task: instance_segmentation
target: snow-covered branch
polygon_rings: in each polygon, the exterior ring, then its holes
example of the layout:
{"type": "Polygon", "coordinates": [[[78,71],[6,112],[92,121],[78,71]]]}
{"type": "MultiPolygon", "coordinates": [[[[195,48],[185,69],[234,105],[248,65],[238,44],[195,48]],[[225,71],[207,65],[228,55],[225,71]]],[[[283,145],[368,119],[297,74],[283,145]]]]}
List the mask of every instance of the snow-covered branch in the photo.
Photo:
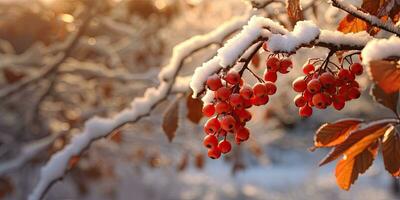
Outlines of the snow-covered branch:
{"type": "Polygon", "coordinates": [[[197,97],[205,92],[205,83],[208,77],[217,72],[223,69],[227,71],[234,66],[240,57],[246,57],[245,52],[258,41],[268,41],[268,47],[271,52],[276,53],[284,53],[291,54],[296,52],[299,48],[306,47],[310,48],[316,46],[328,48],[333,51],[344,50],[361,50],[372,38],[369,34],[365,32],[345,34],[337,31],[321,30],[311,21],[300,21],[295,25],[294,30],[290,32],[278,23],[267,18],[257,16],[253,16],[249,21],[247,25],[243,27],[242,31],[234,37],[226,42],[222,48],[218,52],[217,56],[196,69],[190,84],[193,93],[193,97],[197,97]]]}
{"type": "Polygon", "coordinates": [[[30,200],[37,200],[42,198],[46,192],[58,179],[62,178],[67,171],[68,163],[71,157],[81,154],[84,150],[88,148],[92,142],[108,135],[115,130],[128,123],[132,123],[136,122],[142,118],[148,116],[157,105],[162,102],[175,90],[179,90],[186,87],[182,85],[188,85],[188,78],[177,79],[178,74],[182,68],[184,60],[189,57],[195,52],[200,50],[213,44],[220,44],[233,33],[240,29],[248,21],[248,16],[236,18],[231,21],[224,24],[215,30],[207,34],[194,37],[178,45],[174,48],[172,57],[168,65],[163,68],[159,75],[160,86],[154,88],[150,88],[146,90],[143,97],[135,98],[132,102],[130,107],[122,111],[111,118],[103,118],[95,117],[90,119],[85,123],[83,131],[72,139],[70,143],[62,150],[53,155],[46,165],[41,169],[41,173],[39,181],[29,197],[30,200]],[[175,84],[178,80],[185,83],[175,84]]]}
{"type": "Polygon", "coordinates": [[[392,24],[387,22],[383,22],[377,17],[373,15],[364,12],[352,5],[343,1],[344,0],[331,0],[332,5],[350,14],[367,22],[374,26],[378,27],[382,29],[395,34],[400,37],[400,29],[396,27],[392,24]]]}
{"type": "Polygon", "coordinates": [[[385,59],[392,57],[400,58],[400,38],[396,37],[397,36],[393,36],[388,39],[375,39],[369,42],[362,51],[361,56],[362,54],[363,62],[367,66],[370,62],[371,61],[385,59]]]}

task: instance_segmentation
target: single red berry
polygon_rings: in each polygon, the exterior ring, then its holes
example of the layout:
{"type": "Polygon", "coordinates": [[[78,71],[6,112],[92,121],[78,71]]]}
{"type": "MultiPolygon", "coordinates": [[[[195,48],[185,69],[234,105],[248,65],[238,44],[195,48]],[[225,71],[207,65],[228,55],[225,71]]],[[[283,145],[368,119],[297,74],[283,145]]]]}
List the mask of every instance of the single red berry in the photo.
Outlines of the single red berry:
{"type": "Polygon", "coordinates": [[[336,82],[335,78],[332,74],[328,72],[325,72],[321,74],[318,79],[324,88],[331,88],[335,87],[336,82]]]}
{"type": "Polygon", "coordinates": [[[325,90],[323,90],[329,94],[334,95],[332,94],[336,94],[337,89],[335,85],[334,87],[325,88],[325,90]]]}
{"type": "Polygon", "coordinates": [[[214,91],[218,90],[221,86],[222,88],[222,84],[221,80],[218,75],[215,74],[209,77],[208,78],[206,82],[206,84],[210,90],[214,91]]]}
{"type": "Polygon", "coordinates": [[[322,86],[319,80],[317,79],[313,79],[307,84],[307,88],[310,93],[314,94],[322,90],[321,89],[322,86]]]}
{"type": "Polygon", "coordinates": [[[302,68],[304,74],[308,75],[314,72],[315,70],[315,68],[313,64],[307,64],[303,66],[303,70],[302,68]]]}
{"type": "Polygon", "coordinates": [[[228,83],[234,85],[239,84],[239,83],[241,79],[240,74],[238,72],[234,71],[230,71],[226,76],[225,79],[228,83]]]}
{"type": "Polygon", "coordinates": [[[276,85],[272,82],[268,81],[265,83],[265,85],[267,89],[267,93],[268,95],[272,95],[276,93],[277,89],[276,85]]]}
{"type": "Polygon", "coordinates": [[[250,112],[244,109],[238,109],[234,111],[238,118],[239,118],[240,122],[247,122],[251,120],[252,116],[250,112]]]}
{"type": "Polygon", "coordinates": [[[351,99],[358,99],[361,95],[361,94],[358,88],[354,87],[350,87],[352,88],[349,88],[348,93],[348,97],[351,99]]]}
{"type": "Polygon", "coordinates": [[[246,85],[247,86],[244,86],[240,89],[239,94],[243,97],[241,98],[246,99],[248,100],[252,97],[253,93],[253,89],[250,86],[246,85]]]}
{"type": "Polygon", "coordinates": [[[221,151],[223,154],[228,153],[231,151],[231,146],[230,142],[226,140],[222,140],[218,145],[218,147],[221,151]]]}
{"type": "Polygon", "coordinates": [[[311,101],[313,96],[313,94],[312,94],[307,90],[305,90],[302,94],[302,95],[305,99],[307,101],[311,101]]]}
{"type": "Polygon", "coordinates": [[[333,95],[333,107],[337,110],[342,110],[344,108],[345,104],[345,98],[343,96],[339,95],[335,95],[334,97],[333,95]]]}
{"type": "Polygon", "coordinates": [[[294,102],[297,108],[298,107],[304,107],[302,106],[306,105],[307,101],[301,94],[299,94],[294,98],[294,102]]]}
{"type": "Polygon", "coordinates": [[[212,148],[218,146],[218,140],[216,136],[214,135],[208,135],[204,137],[203,141],[203,145],[207,148],[212,148]]]}
{"type": "Polygon", "coordinates": [[[354,64],[350,65],[350,70],[353,74],[357,75],[361,75],[363,72],[363,66],[359,63],[352,63],[354,64]]]}
{"type": "Polygon", "coordinates": [[[280,64],[280,60],[276,57],[269,57],[271,58],[267,59],[267,64],[266,62],[267,68],[269,71],[273,71],[275,72],[279,70],[280,64]]]}
{"type": "Polygon", "coordinates": [[[291,59],[287,58],[282,60],[281,59],[279,70],[280,73],[285,74],[289,73],[292,67],[293,67],[293,63],[292,63],[291,59]]]}
{"type": "Polygon", "coordinates": [[[359,88],[360,86],[358,82],[356,81],[351,81],[349,84],[349,86],[359,88]]]}
{"type": "Polygon", "coordinates": [[[314,106],[320,109],[325,109],[329,103],[328,101],[329,101],[327,96],[323,93],[318,93],[314,95],[312,99],[312,102],[314,106]]]}
{"type": "Polygon", "coordinates": [[[260,83],[258,83],[254,85],[253,88],[253,92],[254,96],[259,97],[263,97],[267,95],[267,88],[264,84],[260,83]]]}
{"type": "Polygon", "coordinates": [[[203,115],[207,117],[209,117],[213,116],[215,112],[215,108],[213,104],[208,104],[204,106],[202,110],[203,115]]]}
{"type": "Polygon", "coordinates": [[[217,133],[220,128],[221,125],[220,124],[219,120],[216,118],[212,118],[210,119],[206,122],[206,123],[204,127],[204,131],[208,134],[213,134],[217,133]]]}
{"type": "Polygon", "coordinates": [[[307,105],[304,106],[300,108],[299,109],[299,115],[302,117],[310,117],[312,115],[312,111],[313,112],[311,107],[307,105]]]}
{"type": "Polygon", "coordinates": [[[276,82],[277,78],[277,73],[273,71],[269,71],[268,69],[264,71],[264,80],[267,81],[276,82]]]}
{"type": "Polygon", "coordinates": [[[248,139],[250,135],[250,133],[248,129],[244,127],[239,127],[236,132],[236,136],[239,140],[240,138],[240,141],[244,141],[248,140],[248,139]]]}
{"type": "Polygon", "coordinates": [[[230,104],[233,108],[237,108],[239,109],[244,107],[244,100],[240,94],[236,93],[234,94],[232,94],[229,99],[230,104]]]}
{"type": "Polygon", "coordinates": [[[354,75],[348,70],[346,69],[340,69],[338,73],[338,78],[345,82],[346,83],[351,81],[355,79],[354,75]]]}
{"type": "Polygon", "coordinates": [[[251,99],[244,99],[244,108],[247,108],[245,109],[252,107],[253,104],[252,103],[251,99]]]}
{"type": "Polygon", "coordinates": [[[221,155],[221,150],[217,147],[215,147],[208,150],[208,157],[212,159],[218,159],[221,155]]]}
{"type": "Polygon", "coordinates": [[[236,122],[236,121],[233,116],[229,115],[227,115],[223,117],[220,123],[221,123],[221,128],[227,131],[231,131],[234,130],[236,122]]]}
{"type": "Polygon", "coordinates": [[[346,101],[350,100],[351,98],[349,96],[349,91],[350,87],[346,85],[344,85],[340,87],[338,91],[338,94],[344,97],[346,101]]]}
{"type": "Polygon", "coordinates": [[[295,79],[292,84],[292,89],[293,87],[294,91],[298,92],[302,92],[306,90],[307,86],[307,84],[305,80],[304,81],[304,77],[299,77],[295,79]]]}
{"type": "Polygon", "coordinates": [[[228,100],[228,99],[231,94],[231,89],[227,87],[220,87],[215,93],[215,98],[219,100],[220,101],[224,101],[228,100]]]}
{"type": "Polygon", "coordinates": [[[266,95],[262,97],[253,96],[250,100],[252,104],[252,105],[259,106],[267,104],[269,100],[269,97],[266,95]]]}
{"type": "Polygon", "coordinates": [[[215,109],[216,113],[219,114],[224,114],[229,113],[232,109],[232,108],[229,103],[222,101],[217,103],[216,102],[215,109]]]}

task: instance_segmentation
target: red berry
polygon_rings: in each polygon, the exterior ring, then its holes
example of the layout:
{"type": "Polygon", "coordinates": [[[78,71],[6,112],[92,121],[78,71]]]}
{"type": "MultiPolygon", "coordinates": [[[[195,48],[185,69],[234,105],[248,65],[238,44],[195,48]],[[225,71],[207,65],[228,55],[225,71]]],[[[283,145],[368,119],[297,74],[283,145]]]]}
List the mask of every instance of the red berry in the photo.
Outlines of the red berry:
{"type": "Polygon", "coordinates": [[[252,106],[252,102],[251,99],[244,99],[244,108],[250,108],[252,106]]]}
{"type": "Polygon", "coordinates": [[[307,84],[307,88],[310,93],[314,94],[322,90],[321,89],[322,86],[319,80],[317,79],[313,79],[307,84]]]}
{"type": "Polygon", "coordinates": [[[267,81],[276,82],[277,78],[277,73],[273,71],[265,70],[264,73],[264,80],[267,81]]]}
{"type": "Polygon", "coordinates": [[[231,89],[227,87],[222,87],[218,89],[215,93],[215,98],[221,101],[225,101],[228,100],[228,99],[231,94],[231,89]]]}
{"type": "Polygon", "coordinates": [[[310,64],[306,64],[308,65],[304,65],[302,71],[303,69],[303,73],[307,75],[308,75],[314,72],[315,70],[315,69],[314,65],[310,64]]]}
{"type": "Polygon", "coordinates": [[[310,101],[312,99],[313,95],[314,94],[312,94],[307,90],[304,91],[302,96],[304,97],[306,101],[310,101]]]}
{"type": "Polygon", "coordinates": [[[348,89],[348,97],[351,99],[358,99],[361,95],[361,94],[358,88],[354,87],[352,87],[348,89]]]}
{"type": "Polygon", "coordinates": [[[252,105],[259,106],[267,104],[269,100],[269,97],[266,95],[262,97],[253,96],[250,101],[251,101],[252,105]]]}
{"type": "Polygon", "coordinates": [[[208,135],[204,137],[203,141],[203,145],[207,148],[212,148],[217,146],[218,144],[218,140],[216,136],[212,135],[208,135]]]}
{"type": "Polygon", "coordinates": [[[313,112],[311,107],[307,105],[304,106],[299,109],[299,115],[302,117],[308,117],[312,115],[312,111],[313,112]]]}
{"type": "Polygon", "coordinates": [[[232,108],[231,108],[230,104],[229,104],[226,102],[223,101],[221,102],[216,103],[215,108],[216,113],[219,114],[225,114],[230,112],[232,108]]]}
{"type": "Polygon", "coordinates": [[[265,85],[267,89],[267,93],[268,95],[272,95],[276,93],[277,89],[276,85],[273,83],[269,81],[268,80],[265,84],[265,85]]]}
{"type": "Polygon", "coordinates": [[[298,107],[304,107],[302,106],[306,105],[307,102],[305,98],[300,94],[299,94],[295,97],[294,102],[297,108],[298,107]]]}
{"type": "Polygon", "coordinates": [[[236,122],[236,120],[231,115],[227,115],[223,117],[220,123],[221,123],[221,127],[223,130],[230,131],[234,130],[236,122]]]}
{"type": "Polygon", "coordinates": [[[271,58],[267,59],[267,64],[266,62],[267,68],[270,71],[274,71],[274,72],[278,71],[278,70],[280,66],[280,60],[276,57],[269,57],[271,58]]]}
{"type": "Polygon", "coordinates": [[[240,122],[247,122],[251,120],[252,116],[250,112],[244,109],[237,109],[239,110],[235,110],[235,114],[237,115],[240,120],[240,122]]]}
{"type": "Polygon", "coordinates": [[[221,156],[221,152],[219,148],[217,147],[215,147],[208,150],[208,157],[210,157],[212,159],[217,159],[221,156]]]}
{"type": "Polygon", "coordinates": [[[230,84],[235,85],[239,83],[241,79],[240,74],[238,72],[232,71],[230,72],[226,75],[225,80],[230,84]]]}
{"type": "Polygon", "coordinates": [[[248,100],[252,97],[253,93],[253,89],[250,86],[246,85],[247,86],[244,86],[240,89],[239,94],[243,97],[241,98],[246,99],[248,100]]]}
{"type": "Polygon", "coordinates": [[[289,73],[291,68],[293,67],[293,63],[292,63],[291,59],[286,58],[286,59],[281,60],[279,70],[280,73],[285,74],[289,73]]]}
{"type": "Polygon", "coordinates": [[[207,85],[210,90],[215,91],[219,89],[221,86],[222,88],[222,83],[220,77],[219,79],[218,75],[215,74],[209,77],[208,78],[206,82],[207,85]]]}
{"type": "Polygon", "coordinates": [[[338,78],[344,82],[346,83],[351,81],[355,79],[354,75],[348,70],[346,69],[342,69],[340,70],[339,70],[338,74],[338,78]]]}
{"type": "Polygon", "coordinates": [[[306,90],[307,86],[307,84],[305,80],[304,81],[304,77],[299,77],[297,78],[293,81],[292,86],[294,90],[294,91],[298,92],[302,92],[306,90]]]}
{"type": "Polygon", "coordinates": [[[328,72],[325,72],[321,74],[318,79],[324,88],[332,88],[334,87],[336,82],[335,78],[332,74],[328,72]]]}
{"type": "Polygon", "coordinates": [[[351,99],[349,96],[349,91],[350,87],[346,85],[344,85],[340,87],[338,91],[338,94],[344,97],[346,101],[351,99]]]}
{"type": "Polygon", "coordinates": [[[230,152],[231,150],[231,146],[230,142],[226,140],[222,140],[218,145],[218,147],[222,153],[225,153],[223,154],[230,152]]]}
{"type": "Polygon", "coordinates": [[[230,100],[230,105],[235,108],[239,108],[239,109],[244,107],[244,101],[241,95],[237,93],[236,94],[232,94],[230,97],[229,102],[230,100]]]}
{"type": "Polygon", "coordinates": [[[349,84],[349,86],[359,88],[360,87],[358,82],[356,81],[351,81],[349,84]]]}
{"type": "Polygon", "coordinates": [[[216,118],[213,118],[209,119],[206,123],[204,127],[204,131],[208,134],[213,134],[217,133],[220,128],[220,123],[218,119],[216,118]]]}
{"type": "Polygon", "coordinates": [[[204,106],[202,110],[203,115],[207,117],[209,117],[213,116],[215,112],[215,108],[213,104],[208,104],[204,106]]]}
{"type": "Polygon", "coordinates": [[[248,129],[244,127],[239,127],[236,132],[236,136],[239,140],[240,138],[240,141],[246,141],[249,137],[250,133],[248,129]]]}
{"type": "Polygon", "coordinates": [[[335,95],[334,97],[333,95],[333,106],[336,110],[340,110],[344,108],[345,104],[345,98],[343,96],[339,95],[335,95]]]}
{"type": "Polygon", "coordinates": [[[350,66],[350,70],[353,74],[357,75],[361,75],[363,72],[363,66],[359,63],[354,63],[350,66]]]}
{"type": "Polygon", "coordinates": [[[329,103],[328,96],[323,93],[318,93],[314,95],[312,99],[312,102],[314,106],[320,109],[325,109],[329,103]]]}
{"type": "Polygon", "coordinates": [[[257,83],[257,84],[253,86],[253,92],[254,96],[259,97],[263,97],[267,95],[267,88],[264,84],[260,83],[257,83]]]}

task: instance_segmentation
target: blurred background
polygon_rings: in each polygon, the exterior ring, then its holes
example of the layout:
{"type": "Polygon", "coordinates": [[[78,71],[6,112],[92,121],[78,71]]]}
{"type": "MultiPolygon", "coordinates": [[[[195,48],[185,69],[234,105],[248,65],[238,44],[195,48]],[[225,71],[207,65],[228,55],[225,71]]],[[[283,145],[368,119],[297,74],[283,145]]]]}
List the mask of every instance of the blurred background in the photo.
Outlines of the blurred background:
{"type": "MultiPolygon", "coordinates": [[[[169,60],[174,46],[195,35],[207,33],[235,16],[244,15],[250,9],[248,2],[239,0],[0,0],[0,91],[8,91],[28,79],[40,75],[39,79],[35,80],[0,99],[0,199],[26,199],[38,180],[40,169],[54,152],[60,151],[82,127],[84,122],[92,116],[110,116],[128,106],[133,98],[141,96],[146,88],[158,86],[157,74],[169,60]]],[[[317,112],[310,119],[304,120],[299,118],[292,100],[295,94],[291,89],[291,83],[300,73],[300,68],[308,58],[324,57],[327,52],[323,49],[305,49],[292,56],[296,67],[290,74],[278,79],[278,92],[266,106],[251,109],[254,116],[250,124],[251,139],[222,159],[212,160],[208,158],[202,144],[204,118],[198,125],[187,118],[187,103],[184,97],[180,103],[179,128],[171,144],[161,129],[162,115],[172,98],[158,106],[152,114],[136,123],[127,125],[110,136],[96,142],[81,156],[71,160],[69,173],[51,188],[45,198],[50,200],[67,199],[99,200],[106,199],[126,200],[197,199],[211,200],[216,199],[320,199],[333,200],[342,199],[387,200],[400,198],[398,185],[386,172],[381,162],[376,162],[357,182],[348,192],[342,191],[335,185],[334,164],[318,168],[318,163],[328,151],[323,149],[311,152],[307,149],[313,145],[313,134],[322,123],[329,122],[345,117],[360,117],[366,119],[376,119],[391,115],[386,110],[373,103],[369,94],[369,80],[366,75],[358,79],[364,91],[361,100],[350,102],[343,111],[339,112],[329,109],[317,112]]],[[[331,7],[323,0],[302,1],[305,19],[314,21],[323,28],[334,30],[344,14],[331,7]]],[[[277,1],[258,11],[259,15],[270,17],[291,29],[292,25],[287,17],[285,5],[277,1]]],[[[216,52],[217,47],[211,46],[193,55],[184,65],[182,75],[189,75],[216,52]]],[[[260,52],[260,63],[253,62],[254,71],[263,72],[265,53],[260,52]]]]}

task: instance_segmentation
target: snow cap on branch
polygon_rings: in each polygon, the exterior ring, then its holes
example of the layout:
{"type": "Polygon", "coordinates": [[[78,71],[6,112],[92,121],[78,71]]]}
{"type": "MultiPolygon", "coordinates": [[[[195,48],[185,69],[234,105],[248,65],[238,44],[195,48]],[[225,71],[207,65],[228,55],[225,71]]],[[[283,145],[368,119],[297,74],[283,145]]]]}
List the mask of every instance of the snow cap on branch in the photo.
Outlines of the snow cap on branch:
{"type": "Polygon", "coordinates": [[[393,36],[388,39],[375,39],[369,42],[362,51],[361,55],[363,60],[363,64],[368,65],[370,61],[379,60],[391,57],[400,57],[400,38],[396,37],[397,36],[393,36]]]}
{"type": "Polygon", "coordinates": [[[335,45],[337,46],[335,47],[339,47],[343,45],[349,46],[364,46],[374,37],[370,36],[366,31],[355,33],[343,33],[339,31],[322,30],[319,39],[320,42],[335,45]]]}

